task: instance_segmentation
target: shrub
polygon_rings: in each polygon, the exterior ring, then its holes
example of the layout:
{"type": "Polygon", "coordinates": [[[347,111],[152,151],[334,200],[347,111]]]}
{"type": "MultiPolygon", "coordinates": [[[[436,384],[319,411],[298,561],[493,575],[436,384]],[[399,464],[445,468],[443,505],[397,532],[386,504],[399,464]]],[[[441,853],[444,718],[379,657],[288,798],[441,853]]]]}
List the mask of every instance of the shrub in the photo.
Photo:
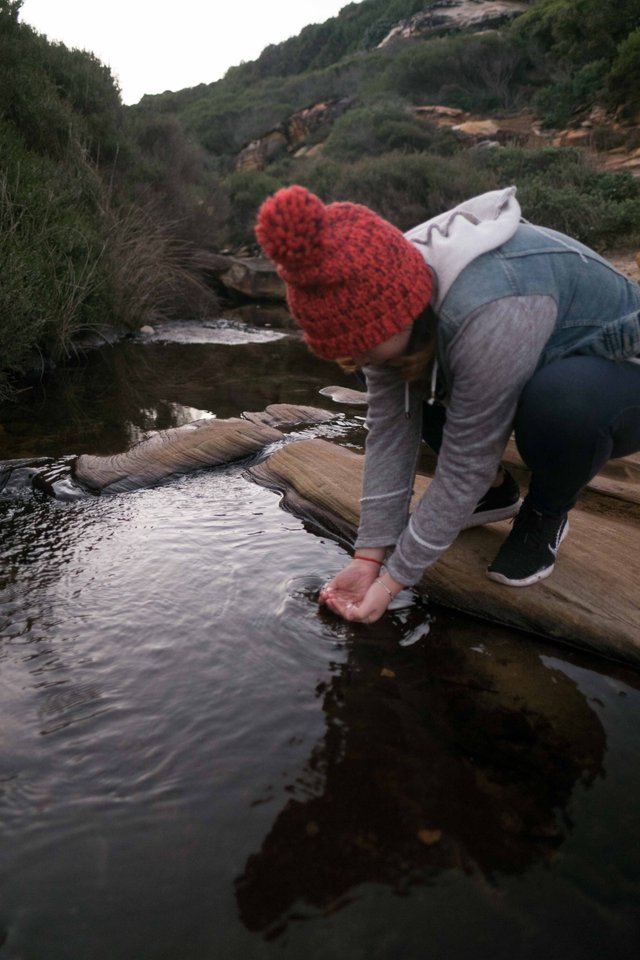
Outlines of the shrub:
{"type": "Polygon", "coordinates": [[[5,168],[0,177],[0,397],[10,394],[9,379],[39,362],[39,357],[65,358],[74,350],[74,341],[81,332],[118,326],[134,327],[170,315],[198,312],[215,304],[215,297],[198,278],[197,263],[188,246],[177,240],[165,218],[159,224],[148,211],[112,204],[109,189],[80,144],[70,142],[66,165],[28,150],[12,128],[0,120],[0,150],[5,168]]]}
{"type": "Polygon", "coordinates": [[[27,151],[7,125],[0,124],[0,146],[6,169],[0,176],[0,353],[4,372],[22,371],[38,351],[56,357],[68,353],[74,333],[95,321],[104,291],[103,241],[92,195],[95,184],[88,173],[79,168],[68,170],[48,158],[40,158],[27,151]]]}
{"type": "Polygon", "coordinates": [[[609,102],[614,105],[623,105],[625,114],[632,115],[640,109],[640,27],[629,34],[620,44],[606,80],[606,96],[609,102]]]}
{"type": "Polygon", "coordinates": [[[565,125],[576,112],[604,99],[615,105],[638,100],[638,55],[640,51],[637,38],[633,39],[640,29],[640,0],[538,0],[526,13],[514,22],[511,32],[524,46],[536,51],[543,68],[538,81],[545,85],[536,101],[536,109],[543,111],[546,121],[553,125],[565,125]]]}
{"type": "Polygon", "coordinates": [[[360,157],[380,155],[391,150],[401,150],[407,152],[415,152],[428,149],[435,140],[433,128],[411,116],[404,107],[396,102],[383,102],[374,105],[352,109],[337,120],[327,140],[324,148],[327,155],[343,160],[352,160],[360,157]]]}
{"type": "Polygon", "coordinates": [[[603,249],[624,238],[628,243],[637,243],[640,238],[640,183],[628,172],[597,171],[580,151],[573,149],[543,148],[531,150],[505,149],[476,155],[476,164],[494,172],[500,182],[512,182],[518,186],[518,195],[526,217],[534,222],[563,231],[597,249],[603,249]]]}
{"type": "Polygon", "coordinates": [[[609,66],[605,60],[593,61],[578,70],[568,67],[558,72],[559,76],[534,97],[533,105],[546,125],[561,127],[568,125],[576,114],[597,102],[602,90],[609,66]]]}
{"type": "Polygon", "coordinates": [[[488,32],[478,35],[437,38],[411,47],[397,55],[387,68],[386,81],[389,89],[408,97],[414,102],[428,102],[443,103],[468,109],[482,110],[512,108],[517,100],[519,89],[526,80],[529,67],[529,56],[523,46],[498,33],[488,32]],[[455,102],[451,101],[451,91],[456,91],[455,102]]]}
{"type": "Polygon", "coordinates": [[[466,155],[445,159],[434,154],[405,154],[396,152],[373,158],[361,159],[350,164],[334,165],[322,161],[313,168],[307,168],[298,180],[321,195],[326,201],[345,200],[362,203],[374,209],[401,229],[405,230],[458,203],[475,193],[491,188],[496,182],[493,174],[473,167],[466,155]]]}
{"type": "Polygon", "coordinates": [[[62,159],[70,136],[83,142],[94,158],[112,159],[117,149],[123,112],[119,91],[109,69],[90,53],[69,49],[61,43],[51,43],[28,26],[17,21],[21,3],[3,1],[0,5],[0,61],[2,73],[0,88],[0,115],[19,128],[26,145],[37,152],[62,159]]]}
{"type": "Polygon", "coordinates": [[[335,199],[335,189],[343,169],[343,164],[339,163],[325,155],[321,155],[309,160],[305,160],[298,164],[294,177],[295,181],[305,186],[320,197],[326,202],[330,202],[335,199]]]}
{"type": "Polygon", "coordinates": [[[189,244],[177,239],[171,223],[154,217],[153,210],[132,206],[114,208],[106,207],[103,211],[106,233],[104,256],[106,271],[106,286],[110,309],[118,324],[133,329],[173,317],[201,316],[210,313],[217,304],[215,295],[200,276],[197,251],[189,244]]]}
{"type": "Polygon", "coordinates": [[[239,245],[256,243],[253,231],[258,209],[265,198],[282,186],[281,182],[274,177],[261,171],[240,171],[232,174],[225,179],[224,185],[228,192],[232,213],[232,222],[229,228],[229,236],[231,243],[239,245]]]}

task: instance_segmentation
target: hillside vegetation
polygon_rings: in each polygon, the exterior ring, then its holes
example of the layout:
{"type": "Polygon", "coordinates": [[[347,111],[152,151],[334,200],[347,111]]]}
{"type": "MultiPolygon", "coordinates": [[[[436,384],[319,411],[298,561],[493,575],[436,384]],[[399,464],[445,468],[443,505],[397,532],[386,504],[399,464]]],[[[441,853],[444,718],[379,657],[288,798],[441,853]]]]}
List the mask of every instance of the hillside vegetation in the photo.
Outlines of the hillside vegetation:
{"type": "MultiPolygon", "coordinates": [[[[134,327],[177,311],[197,310],[214,297],[193,270],[193,257],[185,233],[172,222],[185,211],[170,208],[154,185],[160,183],[151,155],[138,143],[111,72],[92,55],[51,42],[19,21],[20,0],[0,0],[0,397],[9,395],[14,375],[68,357],[79,335],[90,331],[106,333],[113,327],[134,327]]],[[[165,160],[161,176],[168,175],[165,160]]]]}
{"type": "Polygon", "coordinates": [[[566,127],[591,119],[592,146],[640,148],[640,0],[542,0],[513,4],[512,14],[481,29],[462,26],[389,34],[402,21],[438,22],[458,5],[450,0],[364,0],[346,5],[335,18],[308,27],[284,43],[267,47],[257,60],[232,68],[220,82],[144,98],[136,107],[123,107],[112,73],[91,54],[50,42],[20,20],[21,0],[0,0],[0,358],[5,394],[10,377],[35,363],[67,356],[82,331],[137,326],[165,315],[194,315],[210,308],[198,263],[198,251],[252,245],[256,207],[271,191],[291,182],[305,183],[328,201],[347,198],[368,204],[404,229],[477,192],[515,181],[526,218],[565,230],[601,249],[614,244],[637,244],[640,239],[640,181],[627,172],[602,171],[584,150],[519,146],[516,140],[494,149],[472,148],[453,132],[423,118],[415,108],[429,104],[461,109],[486,118],[528,110],[543,126],[566,127]],[[341,105],[332,120],[313,125],[293,144],[284,136],[296,114],[318,103],[341,105]],[[269,136],[270,150],[261,163],[247,169],[237,161],[247,144],[269,136]]]}

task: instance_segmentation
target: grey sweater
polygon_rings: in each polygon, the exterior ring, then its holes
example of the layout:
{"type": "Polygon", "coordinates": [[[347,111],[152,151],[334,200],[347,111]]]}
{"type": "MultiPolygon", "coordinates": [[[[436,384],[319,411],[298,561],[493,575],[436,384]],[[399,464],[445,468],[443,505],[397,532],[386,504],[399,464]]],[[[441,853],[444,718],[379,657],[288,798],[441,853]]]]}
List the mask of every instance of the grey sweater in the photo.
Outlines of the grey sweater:
{"type": "MultiPolygon", "coordinates": [[[[423,572],[447,549],[472,514],[477,503],[493,481],[512,427],[520,393],[535,371],[547,341],[554,332],[557,315],[557,301],[549,295],[507,296],[493,301],[468,315],[447,347],[449,393],[445,428],[434,480],[408,516],[421,438],[422,404],[427,391],[426,384],[415,384],[410,391],[410,418],[405,417],[405,382],[396,368],[370,366],[365,369],[368,386],[368,426],[360,527],[355,546],[390,548],[385,565],[395,580],[407,586],[419,580],[423,572]]],[[[514,186],[477,196],[409,231],[405,236],[418,247],[434,274],[436,286],[432,300],[436,314],[459,274],[477,257],[506,243],[517,230],[521,213],[514,186]]]]}
{"type": "Polygon", "coordinates": [[[396,369],[383,366],[365,367],[368,389],[367,439],[360,526],[356,547],[395,547],[385,562],[390,575],[405,586],[417,582],[423,573],[455,539],[493,479],[511,431],[520,392],[535,371],[541,353],[555,326],[556,303],[550,296],[506,297],[471,313],[448,348],[452,383],[443,438],[434,479],[409,518],[409,508],[421,438],[422,403],[428,392],[426,384],[415,384],[410,387],[410,418],[405,416],[405,381],[396,369]]]}

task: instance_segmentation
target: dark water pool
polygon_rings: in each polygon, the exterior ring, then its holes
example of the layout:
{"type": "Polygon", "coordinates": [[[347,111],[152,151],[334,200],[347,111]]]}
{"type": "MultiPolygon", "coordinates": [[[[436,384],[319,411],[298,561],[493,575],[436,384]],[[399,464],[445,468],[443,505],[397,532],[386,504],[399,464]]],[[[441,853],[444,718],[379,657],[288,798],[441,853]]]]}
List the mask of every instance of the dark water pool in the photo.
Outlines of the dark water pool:
{"type": "MultiPolygon", "coordinates": [[[[635,957],[640,943],[639,678],[636,672],[431,607],[411,596],[375,627],[351,627],[316,608],[316,589],[345,559],[344,547],[280,509],[276,495],[255,485],[237,465],[196,473],[154,489],[63,504],[33,496],[0,502],[0,960],[215,960],[275,957],[362,960],[533,958],[635,957]]],[[[280,401],[319,404],[318,387],[338,380],[336,369],[311,359],[297,341],[261,324],[253,334],[229,323],[225,340],[212,325],[203,342],[128,342],[102,348],[0,411],[0,458],[121,450],[146,433],[203,416],[230,416],[280,401]]],[[[356,411],[346,411],[345,436],[357,439],[356,411]]]]}

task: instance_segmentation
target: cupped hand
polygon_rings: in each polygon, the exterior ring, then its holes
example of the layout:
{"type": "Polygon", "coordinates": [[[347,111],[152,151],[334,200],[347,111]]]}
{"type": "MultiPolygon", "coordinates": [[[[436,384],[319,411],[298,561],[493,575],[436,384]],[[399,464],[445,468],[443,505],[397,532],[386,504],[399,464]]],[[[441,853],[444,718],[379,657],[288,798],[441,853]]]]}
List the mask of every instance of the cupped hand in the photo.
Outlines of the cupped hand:
{"type": "Polygon", "coordinates": [[[352,560],[348,565],[321,588],[318,600],[337,612],[341,612],[335,607],[359,603],[363,600],[368,590],[379,574],[379,567],[374,563],[352,560]]]}
{"type": "Polygon", "coordinates": [[[320,596],[320,602],[326,605],[345,620],[370,624],[376,622],[385,612],[394,596],[403,588],[386,573],[383,580],[374,569],[373,577],[369,571],[351,570],[349,565],[322,589],[320,596]]]}
{"type": "Polygon", "coordinates": [[[328,604],[332,610],[342,616],[345,620],[370,624],[376,622],[385,612],[391,599],[377,579],[371,585],[360,602],[342,602],[338,600],[330,601],[328,604]]]}

